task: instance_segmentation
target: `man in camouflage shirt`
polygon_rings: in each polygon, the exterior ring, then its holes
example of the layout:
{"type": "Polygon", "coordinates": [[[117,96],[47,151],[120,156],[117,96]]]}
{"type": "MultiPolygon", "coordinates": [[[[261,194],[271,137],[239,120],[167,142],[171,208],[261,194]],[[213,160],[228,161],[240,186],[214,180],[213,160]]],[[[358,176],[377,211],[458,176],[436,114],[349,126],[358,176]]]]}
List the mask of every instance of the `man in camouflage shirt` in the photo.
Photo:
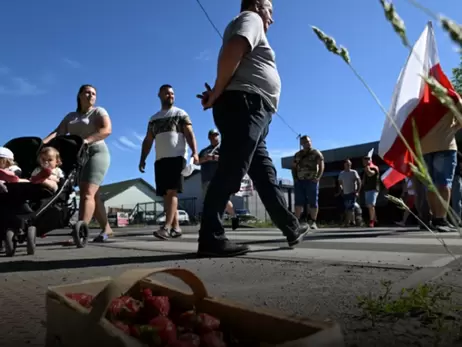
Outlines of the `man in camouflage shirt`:
{"type": "Polygon", "coordinates": [[[324,171],[324,159],[322,153],[318,150],[312,147],[311,139],[306,134],[300,138],[300,143],[303,149],[295,154],[292,169],[292,173],[294,181],[295,201],[295,216],[300,219],[300,218],[305,206],[309,207],[310,216],[312,221],[310,227],[313,229],[317,229],[316,221],[318,212],[318,203],[319,183],[324,171]]]}

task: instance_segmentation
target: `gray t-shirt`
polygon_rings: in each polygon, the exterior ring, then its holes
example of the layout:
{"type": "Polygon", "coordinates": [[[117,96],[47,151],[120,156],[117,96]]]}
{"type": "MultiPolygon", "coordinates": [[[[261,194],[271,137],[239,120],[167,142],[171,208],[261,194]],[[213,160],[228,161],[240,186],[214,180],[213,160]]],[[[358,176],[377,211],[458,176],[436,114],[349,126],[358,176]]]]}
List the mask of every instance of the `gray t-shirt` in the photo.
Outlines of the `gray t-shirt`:
{"type": "Polygon", "coordinates": [[[348,171],[342,171],[339,175],[338,179],[339,181],[343,186],[343,193],[346,194],[350,194],[355,192],[357,187],[357,181],[361,179],[360,178],[358,172],[355,170],[352,170],[348,171]]]}
{"type": "MultiPolygon", "coordinates": [[[[88,111],[85,115],[78,112],[71,112],[66,115],[57,132],[57,135],[63,135],[68,134],[80,136],[84,139],[98,132],[101,126],[103,117],[109,116],[107,111],[101,107],[96,107],[88,111]]],[[[103,140],[97,142],[105,142],[103,140]]]]}
{"type": "MultiPolygon", "coordinates": [[[[209,182],[211,181],[215,174],[218,167],[218,161],[209,161],[202,164],[201,165],[201,179],[202,183],[209,182]]],[[[218,155],[219,155],[219,147],[215,149],[216,148],[211,145],[209,145],[209,146],[203,149],[199,154],[199,158],[203,158],[209,154],[213,151],[213,154],[218,155]]]]}
{"type": "MultiPolygon", "coordinates": [[[[276,65],[275,54],[268,41],[264,29],[263,21],[257,13],[249,11],[245,11],[241,13],[230,22],[224,32],[223,47],[235,34],[246,38],[250,45],[251,51],[244,56],[231,81],[225,90],[236,90],[260,94],[266,101],[274,112],[277,110],[281,91],[281,80],[276,65]]],[[[221,56],[222,48],[219,52],[221,56]]]]}

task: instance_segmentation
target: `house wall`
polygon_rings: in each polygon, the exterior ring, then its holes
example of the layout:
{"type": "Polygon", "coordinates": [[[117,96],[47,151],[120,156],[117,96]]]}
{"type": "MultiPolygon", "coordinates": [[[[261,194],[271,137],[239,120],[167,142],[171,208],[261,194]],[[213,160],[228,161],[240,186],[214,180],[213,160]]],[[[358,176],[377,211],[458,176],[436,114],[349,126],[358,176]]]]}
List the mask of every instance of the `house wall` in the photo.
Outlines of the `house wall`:
{"type": "MultiPolygon", "coordinates": [[[[259,219],[264,220],[269,220],[269,217],[263,204],[257,192],[255,190],[252,197],[241,197],[233,196],[231,199],[235,209],[248,209],[250,213],[259,219]]],[[[202,213],[203,207],[203,200],[200,174],[195,174],[184,181],[183,193],[179,195],[179,199],[193,198],[197,198],[194,205],[195,207],[196,214],[202,213]]],[[[185,209],[191,216],[193,213],[192,208],[185,205],[185,209]]],[[[287,203],[288,200],[288,190],[284,189],[284,196],[287,203]]]]}
{"type": "Polygon", "coordinates": [[[110,208],[132,209],[139,203],[151,203],[145,206],[147,211],[154,210],[158,213],[163,212],[163,204],[161,198],[157,197],[155,193],[143,184],[142,183],[138,183],[119,194],[109,199],[104,202],[106,208],[106,212],[108,212],[110,208]],[[156,202],[155,204],[152,202],[156,202]]]}

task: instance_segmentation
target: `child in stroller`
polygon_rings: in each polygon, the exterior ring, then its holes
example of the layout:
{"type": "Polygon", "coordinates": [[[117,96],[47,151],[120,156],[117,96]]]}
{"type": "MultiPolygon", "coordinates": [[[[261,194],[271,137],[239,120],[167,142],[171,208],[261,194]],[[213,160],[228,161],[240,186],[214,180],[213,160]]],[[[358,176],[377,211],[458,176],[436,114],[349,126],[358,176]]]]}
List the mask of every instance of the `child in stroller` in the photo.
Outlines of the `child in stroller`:
{"type": "MultiPolygon", "coordinates": [[[[77,136],[70,135],[56,137],[45,148],[40,138],[30,137],[24,137],[11,140],[4,146],[15,153],[16,161],[22,169],[22,177],[31,177],[31,182],[5,183],[7,192],[0,193],[0,231],[4,241],[5,252],[7,256],[14,256],[18,243],[27,243],[27,253],[34,255],[36,236],[42,236],[53,230],[69,226],[69,221],[77,209],[77,201],[72,196],[82,167],[87,157],[86,147],[82,139],[77,136]],[[42,164],[40,169],[36,169],[37,155],[42,164]],[[50,163],[52,167],[42,169],[55,159],[57,164],[50,163]],[[60,160],[61,168],[56,167],[60,160]],[[61,159],[55,154],[60,153],[61,159]]],[[[74,225],[73,236],[74,241],[79,249],[87,244],[88,228],[86,224],[79,221],[74,225]]]]}

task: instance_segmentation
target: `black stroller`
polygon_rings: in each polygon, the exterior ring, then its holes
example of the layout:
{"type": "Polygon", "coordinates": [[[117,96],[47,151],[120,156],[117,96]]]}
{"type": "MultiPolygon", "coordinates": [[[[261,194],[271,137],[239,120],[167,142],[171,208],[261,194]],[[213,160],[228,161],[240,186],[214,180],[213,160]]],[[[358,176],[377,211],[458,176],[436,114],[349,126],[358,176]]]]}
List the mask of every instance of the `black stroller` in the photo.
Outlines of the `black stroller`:
{"type": "MultiPolygon", "coordinates": [[[[6,256],[13,257],[18,244],[27,243],[27,254],[31,255],[35,253],[36,241],[37,236],[42,236],[54,230],[70,226],[70,220],[77,210],[77,203],[74,188],[77,184],[80,171],[87,159],[87,147],[79,136],[67,135],[69,136],[58,136],[47,144],[59,150],[62,162],[61,168],[66,176],[60,181],[58,190],[53,193],[42,185],[29,183],[5,183],[8,193],[0,193],[0,232],[3,239],[6,256]]],[[[22,178],[29,178],[38,164],[37,157],[40,150],[44,146],[40,138],[32,137],[22,137],[11,140],[4,146],[10,149],[15,155],[15,160],[22,171],[22,178]]],[[[79,220],[73,227],[72,236],[77,248],[83,248],[87,245],[89,230],[87,224],[79,220]]]]}

